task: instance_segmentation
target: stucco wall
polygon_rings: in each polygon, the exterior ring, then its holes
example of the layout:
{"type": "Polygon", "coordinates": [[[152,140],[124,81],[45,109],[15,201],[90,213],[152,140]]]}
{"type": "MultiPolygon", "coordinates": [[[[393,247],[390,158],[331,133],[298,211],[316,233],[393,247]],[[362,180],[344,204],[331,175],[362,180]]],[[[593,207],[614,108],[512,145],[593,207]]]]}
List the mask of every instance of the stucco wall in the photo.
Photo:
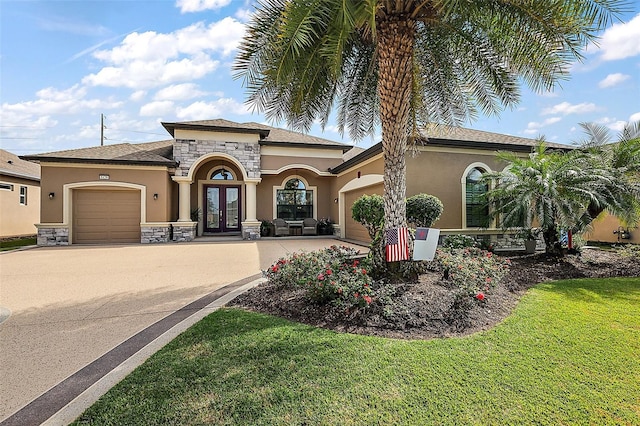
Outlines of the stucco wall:
{"type": "Polygon", "coordinates": [[[319,176],[312,172],[298,169],[299,170],[289,170],[277,175],[263,175],[261,183],[257,187],[257,218],[263,220],[269,220],[273,219],[273,188],[282,186],[284,181],[288,178],[295,176],[299,176],[305,179],[309,186],[317,186],[317,218],[325,218],[330,217],[335,220],[336,216],[331,216],[335,205],[334,199],[338,195],[334,195],[331,189],[331,183],[334,178],[319,176]]]}
{"type": "Polygon", "coordinates": [[[584,234],[583,238],[589,241],[604,242],[616,243],[619,242],[640,244],[640,227],[633,228],[623,225],[619,219],[604,212],[601,217],[592,222],[592,230],[584,234]],[[631,239],[618,239],[619,235],[614,233],[614,231],[618,231],[621,227],[622,230],[629,230],[631,234],[631,239]]]}
{"type": "Polygon", "coordinates": [[[0,175],[0,182],[14,186],[12,190],[0,189],[0,238],[27,235],[35,235],[37,231],[34,224],[39,223],[40,211],[40,189],[39,182],[31,180],[18,178],[10,176],[0,175]],[[27,201],[26,205],[20,204],[20,186],[27,186],[27,201]]]}
{"type": "MultiPolygon", "coordinates": [[[[108,165],[82,165],[78,168],[71,165],[41,163],[41,170],[41,223],[62,223],[63,219],[64,192],[63,188],[65,184],[89,182],[99,182],[103,184],[113,182],[120,182],[146,186],[146,222],[166,222],[171,220],[172,204],[171,196],[173,195],[172,186],[166,167],[133,166],[123,167],[108,165]],[[109,175],[109,180],[100,180],[100,175],[109,175]],[[47,196],[52,192],[56,194],[52,200],[47,196]],[[157,200],[152,199],[154,194],[158,194],[157,200]]],[[[100,190],[109,188],[101,185],[100,190]]]]}

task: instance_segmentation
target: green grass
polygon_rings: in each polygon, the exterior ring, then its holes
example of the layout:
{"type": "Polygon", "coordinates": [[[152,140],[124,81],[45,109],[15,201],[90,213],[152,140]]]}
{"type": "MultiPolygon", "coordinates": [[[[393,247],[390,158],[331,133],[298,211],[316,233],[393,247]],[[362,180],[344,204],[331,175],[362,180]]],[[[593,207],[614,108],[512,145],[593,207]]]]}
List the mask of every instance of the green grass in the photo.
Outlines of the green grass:
{"type": "Polygon", "coordinates": [[[561,281],[538,285],[525,296],[513,314],[495,329],[468,337],[422,341],[405,341],[335,333],[264,315],[229,309],[217,311],[178,337],[105,395],[79,419],[77,424],[103,424],[324,425],[456,424],[473,425],[574,425],[585,424],[640,425],[640,278],[561,281]]]}
{"type": "Polygon", "coordinates": [[[13,250],[22,247],[32,245],[36,245],[36,237],[29,237],[27,238],[21,238],[3,241],[0,241],[0,251],[4,251],[13,250]]]}

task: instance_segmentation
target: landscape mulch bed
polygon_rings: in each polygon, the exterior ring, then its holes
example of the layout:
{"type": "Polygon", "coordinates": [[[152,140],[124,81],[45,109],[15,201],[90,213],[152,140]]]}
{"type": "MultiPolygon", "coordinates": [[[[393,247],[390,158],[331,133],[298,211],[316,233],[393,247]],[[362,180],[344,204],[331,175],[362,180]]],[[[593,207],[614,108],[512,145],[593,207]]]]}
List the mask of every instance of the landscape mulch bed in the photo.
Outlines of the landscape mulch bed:
{"type": "Polygon", "coordinates": [[[304,290],[278,288],[269,282],[260,285],[235,299],[230,305],[254,311],[271,314],[298,322],[343,332],[407,339],[425,339],[441,337],[466,335],[491,328],[508,316],[526,290],[538,283],[553,280],[580,278],[595,278],[640,276],[640,263],[637,258],[623,257],[612,251],[586,249],[579,255],[570,255],[559,257],[542,254],[525,255],[517,253],[506,253],[501,255],[511,260],[511,268],[501,283],[489,291],[484,301],[473,301],[470,309],[456,309],[454,303],[454,293],[438,272],[431,272],[421,275],[417,282],[382,286],[378,301],[365,310],[348,310],[332,305],[314,305],[306,298],[304,290]]]}

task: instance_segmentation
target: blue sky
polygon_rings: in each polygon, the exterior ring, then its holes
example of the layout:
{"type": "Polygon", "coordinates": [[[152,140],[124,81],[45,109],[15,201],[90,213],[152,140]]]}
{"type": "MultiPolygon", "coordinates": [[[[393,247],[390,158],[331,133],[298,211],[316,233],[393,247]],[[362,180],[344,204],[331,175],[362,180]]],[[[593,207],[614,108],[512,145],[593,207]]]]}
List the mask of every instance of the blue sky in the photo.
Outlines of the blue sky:
{"type": "MultiPolygon", "coordinates": [[[[231,65],[254,2],[222,0],[86,1],[22,1],[0,0],[0,148],[19,154],[29,154],[100,145],[100,114],[106,115],[105,144],[162,140],[171,138],[160,125],[161,121],[182,121],[221,118],[241,122],[265,122],[264,117],[251,112],[244,104],[245,95],[241,81],[232,79],[231,65]]],[[[570,80],[562,82],[552,93],[535,94],[523,88],[522,100],[517,109],[504,111],[500,117],[482,117],[464,127],[533,138],[543,135],[550,141],[568,143],[581,139],[580,122],[599,122],[618,132],[626,121],[640,120],[640,9],[637,1],[631,1],[629,12],[617,23],[602,34],[599,45],[587,48],[585,61],[572,67],[570,80]]],[[[354,143],[340,136],[332,122],[324,132],[316,125],[311,134],[346,143],[354,143]]],[[[379,140],[379,135],[357,143],[365,148],[379,140]]]]}

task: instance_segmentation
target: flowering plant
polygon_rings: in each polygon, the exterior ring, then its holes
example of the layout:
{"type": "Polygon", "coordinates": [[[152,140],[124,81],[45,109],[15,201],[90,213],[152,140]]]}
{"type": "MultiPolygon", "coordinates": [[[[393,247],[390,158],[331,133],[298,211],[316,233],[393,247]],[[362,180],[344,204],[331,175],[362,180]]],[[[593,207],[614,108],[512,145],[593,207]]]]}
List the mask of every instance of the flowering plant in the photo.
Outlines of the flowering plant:
{"type": "Polygon", "coordinates": [[[371,304],[375,296],[371,288],[372,280],[367,271],[366,260],[359,260],[357,250],[343,246],[334,246],[325,249],[309,253],[295,253],[285,258],[281,258],[264,272],[265,276],[273,283],[282,286],[295,286],[304,288],[309,298],[316,303],[333,303],[347,307],[366,307],[371,304]]]}
{"type": "Polygon", "coordinates": [[[466,248],[462,249],[452,249],[438,250],[436,259],[440,265],[443,273],[443,278],[459,289],[465,294],[479,301],[486,301],[487,294],[504,276],[508,271],[510,263],[508,259],[503,259],[490,252],[482,250],[478,248],[466,248]]]}

